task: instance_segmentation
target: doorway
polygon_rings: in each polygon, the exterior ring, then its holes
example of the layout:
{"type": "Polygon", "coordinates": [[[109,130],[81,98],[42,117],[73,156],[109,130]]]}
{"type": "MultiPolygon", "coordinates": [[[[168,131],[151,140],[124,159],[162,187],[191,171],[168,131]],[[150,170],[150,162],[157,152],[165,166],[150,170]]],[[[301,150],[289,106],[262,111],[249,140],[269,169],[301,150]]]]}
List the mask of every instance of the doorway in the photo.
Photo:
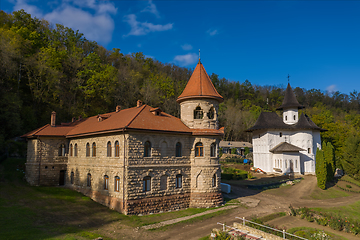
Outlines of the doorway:
{"type": "Polygon", "coordinates": [[[65,170],[60,170],[59,183],[60,187],[61,186],[65,185],[65,170]]]}

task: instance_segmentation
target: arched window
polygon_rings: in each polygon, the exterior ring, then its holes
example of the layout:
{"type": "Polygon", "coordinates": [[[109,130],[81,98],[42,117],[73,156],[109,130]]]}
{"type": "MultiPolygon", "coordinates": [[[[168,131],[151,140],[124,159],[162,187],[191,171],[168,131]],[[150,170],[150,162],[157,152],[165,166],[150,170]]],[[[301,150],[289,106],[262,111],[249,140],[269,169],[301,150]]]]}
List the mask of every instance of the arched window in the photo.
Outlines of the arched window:
{"type": "Polygon", "coordinates": [[[86,157],[90,157],[90,145],[88,142],[86,145],[86,157]]]}
{"type": "Polygon", "coordinates": [[[111,143],[112,142],[108,141],[107,146],[107,157],[111,157],[111,143]]]}
{"type": "Polygon", "coordinates": [[[176,184],[175,182],[176,188],[182,188],[182,176],[183,175],[179,174],[177,175],[176,176],[176,184]]]}
{"type": "Polygon", "coordinates": [[[92,147],[92,157],[96,157],[96,144],[97,143],[93,142],[92,147]]]}
{"type": "Polygon", "coordinates": [[[215,112],[213,107],[212,106],[207,114],[208,118],[210,119],[214,119],[215,115],[215,112]]]}
{"type": "Polygon", "coordinates": [[[280,131],[279,136],[282,137],[282,132],[281,133],[280,131]]]}
{"type": "Polygon", "coordinates": [[[177,142],[176,145],[176,157],[182,157],[182,144],[179,142],[177,142]]]}
{"type": "Polygon", "coordinates": [[[214,174],[212,178],[212,187],[215,187],[216,185],[216,174],[214,174]]]}
{"type": "Polygon", "coordinates": [[[203,157],[203,144],[201,142],[197,142],[199,143],[196,143],[195,148],[195,157],[203,157]]]}
{"type": "Polygon", "coordinates": [[[308,148],[308,152],[310,155],[311,152],[311,148],[308,148]]]}
{"type": "Polygon", "coordinates": [[[104,190],[108,190],[109,182],[109,178],[106,174],[104,177],[104,190]]]}
{"type": "Polygon", "coordinates": [[[69,152],[70,156],[73,156],[73,146],[74,145],[70,144],[70,152],[69,150],[70,154],[69,152]]]}
{"type": "Polygon", "coordinates": [[[199,106],[195,108],[194,113],[194,119],[203,119],[203,111],[200,106],[199,106]]]}
{"type": "Polygon", "coordinates": [[[120,188],[120,177],[119,176],[115,176],[115,180],[114,191],[119,192],[120,188]]]}
{"type": "Polygon", "coordinates": [[[167,177],[168,176],[164,175],[160,177],[160,190],[166,190],[167,188],[167,177]]]}
{"type": "Polygon", "coordinates": [[[216,157],[216,143],[212,143],[210,147],[210,157],[216,157]]]}
{"type": "Polygon", "coordinates": [[[144,157],[151,157],[151,142],[147,141],[146,141],[144,145],[144,157]]]}
{"type": "Polygon", "coordinates": [[[120,156],[120,152],[119,141],[116,141],[115,144],[115,157],[119,157],[120,156]]]}
{"type": "Polygon", "coordinates": [[[296,120],[296,115],[293,116],[294,120],[296,120]]]}
{"type": "Polygon", "coordinates": [[[70,183],[73,184],[74,184],[74,173],[72,170],[70,177],[70,183]]]}
{"type": "Polygon", "coordinates": [[[65,150],[65,144],[61,144],[59,148],[58,156],[65,156],[65,152],[66,148],[65,150]]]}
{"type": "Polygon", "coordinates": [[[75,143],[74,148],[74,156],[77,157],[78,156],[78,152],[77,143],[75,143]]]}
{"type": "Polygon", "coordinates": [[[287,116],[285,116],[285,120],[287,121],[287,116]]]}
{"type": "Polygon", "coordinates": [[[151,177],[149,176],[147,176],[143,178],[143,191],[146,192],[151,191],[151,177]]]}
{"type": "Polygon", "coordinates": [[[89,172],[87,175],[87,187],[91,187],[91,175],[89,172]]]}

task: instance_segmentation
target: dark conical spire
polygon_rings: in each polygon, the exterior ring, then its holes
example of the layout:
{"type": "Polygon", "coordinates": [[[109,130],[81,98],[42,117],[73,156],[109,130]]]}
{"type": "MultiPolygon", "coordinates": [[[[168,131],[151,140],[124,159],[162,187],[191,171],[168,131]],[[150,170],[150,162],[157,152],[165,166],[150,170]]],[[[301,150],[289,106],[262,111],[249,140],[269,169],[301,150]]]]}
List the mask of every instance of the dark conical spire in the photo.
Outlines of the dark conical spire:
{"type": "Polygon", "coordinates": [[[285,96],[282,105],[276,110],[281,110],[291,108],[296,108],[301,109],[305,107],[301,105],[300,105],[296,98],[296,97],[290,85],[290,83],[288,83],[287,88],[285,92],[285,96]]]}

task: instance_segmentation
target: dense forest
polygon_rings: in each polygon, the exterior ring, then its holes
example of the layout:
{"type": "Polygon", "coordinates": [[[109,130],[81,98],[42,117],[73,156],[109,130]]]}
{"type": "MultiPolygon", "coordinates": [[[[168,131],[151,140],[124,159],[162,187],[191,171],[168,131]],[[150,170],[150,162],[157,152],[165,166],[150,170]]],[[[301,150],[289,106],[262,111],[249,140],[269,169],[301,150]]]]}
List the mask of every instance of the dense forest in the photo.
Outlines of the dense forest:
{"type": "MultiPolygon", "coordinates": [[[[13,138],[49,123],[51,112],[56,110],[58,123],[71,121],[72,117],[86,117],[112,111],[119,105],[123,108],[134,107],[138,99],[151,106],[158,107],[172,115],[179,116],[179,106],[175,100],[180,95],[192,73],[193,69],[184,68],[171,64],[163,63],[151,58],[146,58],[142,52],[125,55],[118,49],[108,50],[94,42],[88,40],[79,32],[58,24],[54,26],[45,20],[36,19],[22,10],[10,14],[0,11],[0,119],[1,123],[0,138],[1,156],[13,138]]],[[[292,83],[298,101],[307,108],[301,110],[310,116],[317,125],[329,131],[322,133],[322,139],[333,144],[338,165],[351,168],[355,164],[360,162],[355,154],[350,162],[351,156],[342,161],[345,151],[350,148],[345,144],[348,139],[359,139],[358,133],[360,128],[360,93],[354,91],[348,95],[338,92],[328,93],[315,89],[308,90],[296,87],[296,83],[292,83]]],[[[253,125],[261,111],[275,111],[282,103],[284,96],[284,86],[256,86],[247,80],[243,83],[230,81],[213,73],[209,76],[218,91],[226,100],[221,104],[219,113],[220,125],[225,127],[225,140],[238,140],[251,141],[251,136],[243,131],[253,125]]],[[[357,145],[352,147],[357,149],[357,145]]]]}

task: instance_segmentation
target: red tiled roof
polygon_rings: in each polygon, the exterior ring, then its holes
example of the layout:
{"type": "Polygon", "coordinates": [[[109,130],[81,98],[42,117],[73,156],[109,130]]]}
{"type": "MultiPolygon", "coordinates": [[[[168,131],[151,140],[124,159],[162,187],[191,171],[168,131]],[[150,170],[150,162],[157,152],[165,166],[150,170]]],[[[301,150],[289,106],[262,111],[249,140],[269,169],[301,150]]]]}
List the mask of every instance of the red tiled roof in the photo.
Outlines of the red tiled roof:
{"type": "Polygon", "coordinates": [[[212,83],[210,78],[207,73],[201,62],[199,61],[182,94],[178,97],[177,102],[182,102],[183,100],[195,98],[208,98],[215,99],[221,102],[223,101],[223,97],[219,94],[212,83]]]}
{"type": "Polygon", "coordinates": [[[153,108],[147,105],[143,105],[141,106],[122,110],[118,112],[113,112],[105,114],[101,114],[100,116],[104,117],[99,122],[99,115],[94,116],[72,123],[63,125],[59,125],[52,127],[48,124],[24,135],[21,137],[33,138],[37,136],[62,136],[70,138],[73,137],[82,136],[127,130],[155,131],[179,133],[197,135],[222,135],[224,131],[213,129],[189,129],[180,119],[163,112],[160,112],[158,116],[151,112],[158,108],[153,108]]]}

